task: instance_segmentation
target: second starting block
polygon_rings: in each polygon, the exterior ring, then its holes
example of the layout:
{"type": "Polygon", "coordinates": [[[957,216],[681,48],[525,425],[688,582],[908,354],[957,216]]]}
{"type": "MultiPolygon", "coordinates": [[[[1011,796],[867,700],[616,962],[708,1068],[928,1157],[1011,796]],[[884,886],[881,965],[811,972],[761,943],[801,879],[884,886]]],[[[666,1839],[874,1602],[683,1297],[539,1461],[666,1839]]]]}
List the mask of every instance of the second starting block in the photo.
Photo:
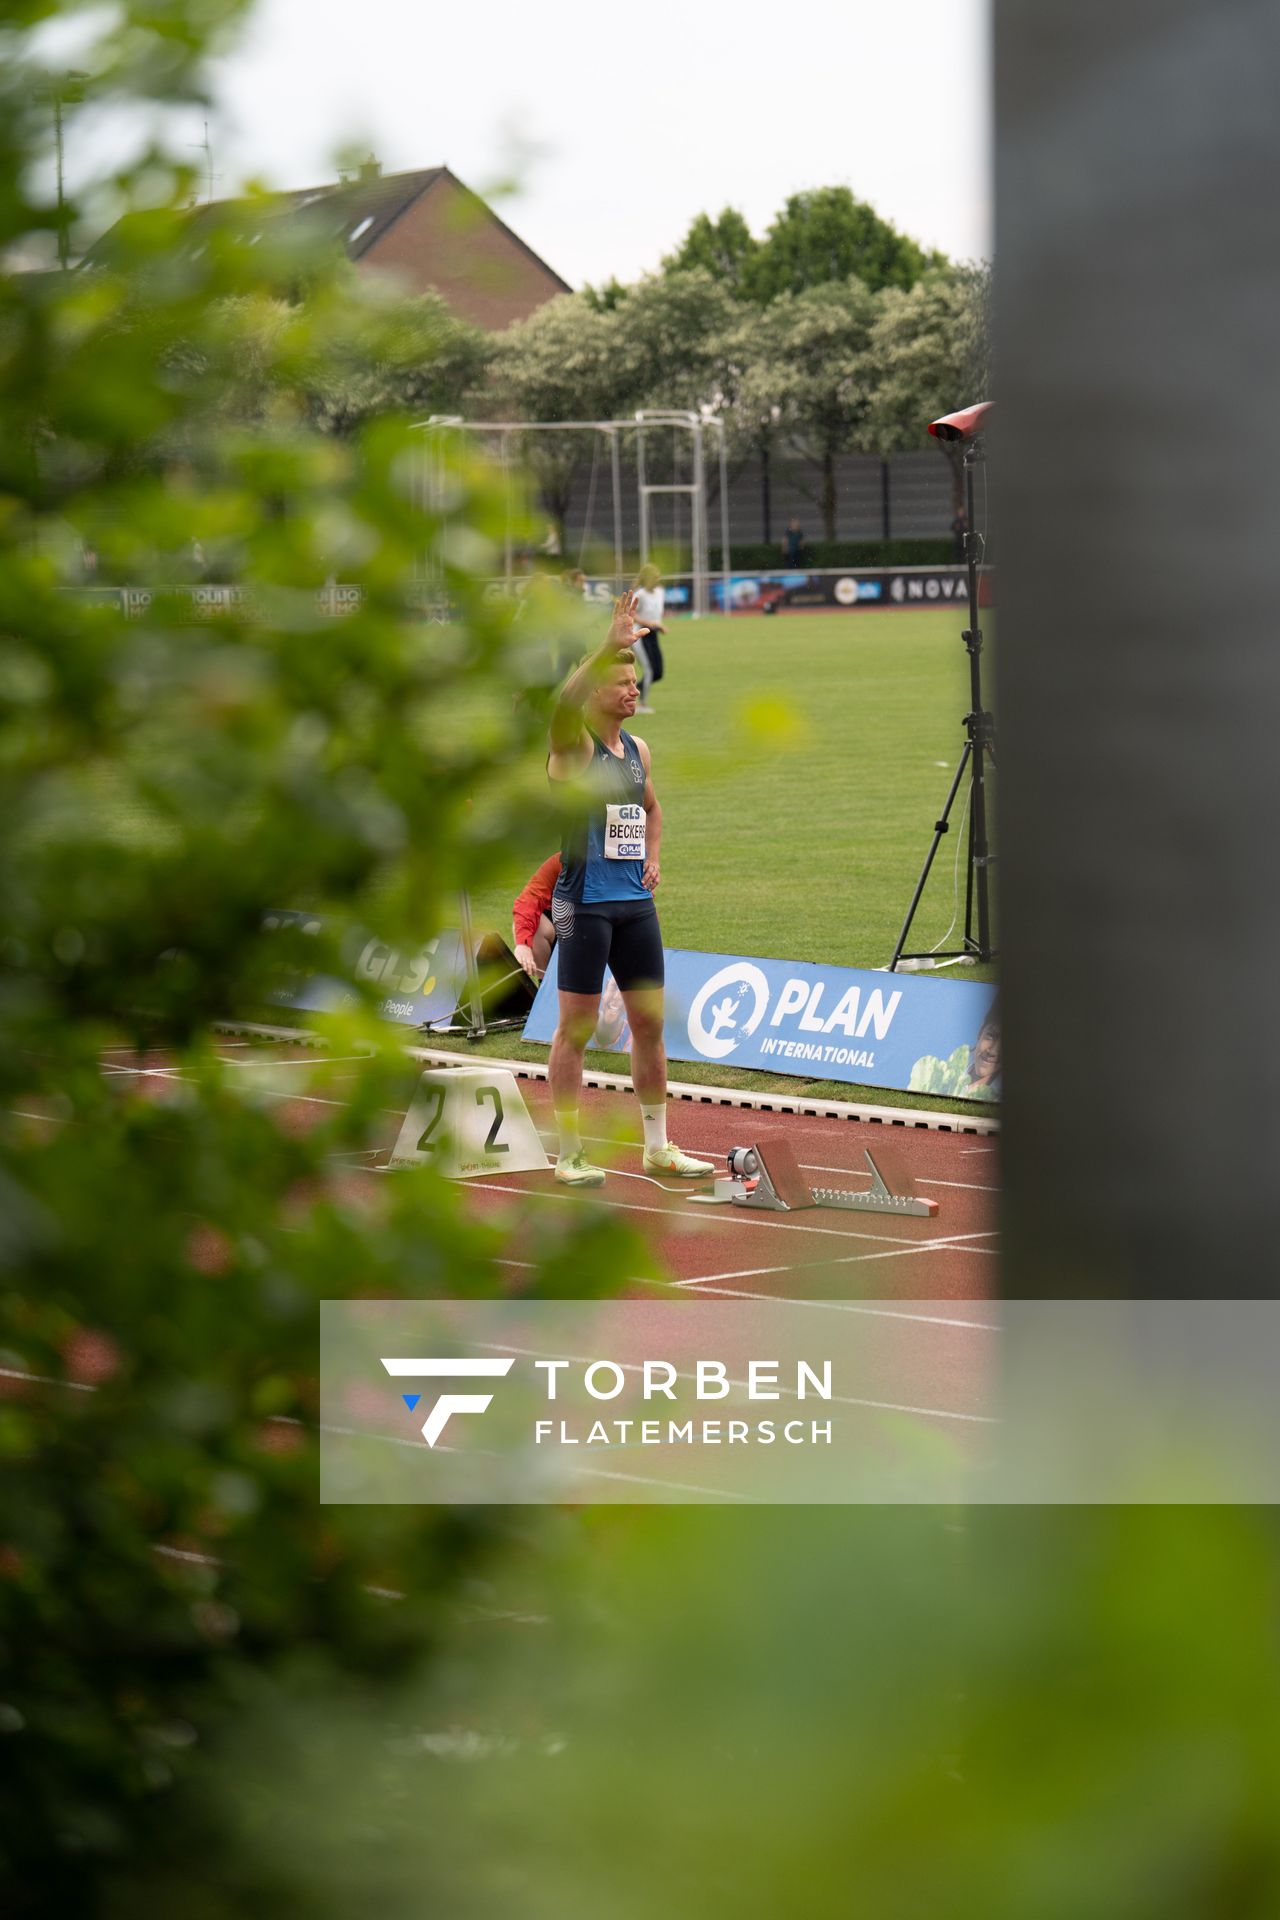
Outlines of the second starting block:
{"type": "Polygon", "coordinates": [[[878,1144],[863,1149],[871,1180],[868,1190],[810,1187],[788,1142],[776,1139],[747,1148],[734,1148],[728,1153],[729,1176],[717,1179],[711,1194],[692,1196],[705,1202],[727,1202],[750,1210],[793,1211],[822,1206],[844,1210],[932,1217],[938,1212],[937,1201],[916,1195],[910,1172],[894,1150],[878,1144]]]}

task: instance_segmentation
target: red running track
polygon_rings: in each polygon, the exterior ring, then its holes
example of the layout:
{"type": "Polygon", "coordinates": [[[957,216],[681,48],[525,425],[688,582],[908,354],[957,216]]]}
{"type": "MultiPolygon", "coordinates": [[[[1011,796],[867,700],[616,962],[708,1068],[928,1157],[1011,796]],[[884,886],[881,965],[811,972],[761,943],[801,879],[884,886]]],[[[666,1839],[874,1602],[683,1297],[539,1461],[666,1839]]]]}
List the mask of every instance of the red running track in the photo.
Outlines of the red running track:
{"type": "MultiPolygon", "coordinates": [[[[994,1315],[978,1304],[997,1295],[997,1144],[994,1137],[672,1102],[668,1113],[672,1138],[724,1169],[728,1148],[786,1139],[810,1185],[863,1189],[871,1182],[862,1150],[890,1144],[920,1194],[937,1202],[933,1217],[844,1213],[821,1207],[790,1216],[699,1204],[691,1196],[711,1183],[655,1179],[641,1172],[639,1113],[631,1093],[585,1089],[580,1124],[588,1154],[608,1170],[603,1187],[581,1192],[558,1187],[549,1171],[462,1182],[468,1203],[482,1215],[500,1213],[518,1234],[533,1209],[588,1208],[613,1212],[647,1240],[673,1292],[725,1299],[776,1299],[804,1303],[821,1312],[871,1313],[900,1326],[902,1341],[889,1404],[953,1424],[984,1417],[994,1315]],[[952,1312],[909,1302],[958,1303],[952,1312]]],[[[242,1085],[273,1101],[280,1124],[306,1130],[343,1098],[360,1067],[298,1045],[263,1047],[227,1039],[218,1050],[242,1071],[242,1085]]],[[[367,1156],[335,1160],[332,1185],[357,1201],[390,1176],[385,1167],[421,1069],[407,1060],[402,1105],[382,1111],[367,1156]]],[[[135,1095],[160,1101],[174,1097],[178,1078],[171,1058],[118,1051],[105,1057],[104,1068],[135,1095]]],[[[555,1155],[555,1133],[546,1083],[522,1079],[519,1087],[550,1154],[555,1155]]]]}
{"type": "MultiPolygon", "coordinates": [[[[855,1213],[819,1208],[790,1216],[694,1203],[689,1196],[709,1183],[653,1179],[640,1170],[640,1119],[633,1094],[587,1088],[581,1103],[582,1134],[588,1153],[608,1170],[604,1187],[577,1193],[558,1186],[549,1173],[496,1176],[465,1183],[477,1210],[509,1212],[517,1194],[525,1207],[593,1206],[614,1209],[645,1237],[675,1284],[722,1297],[758,1296],[821,1300],[860,1299],[981,1300],[996,1295],[998,1146],[994,1137],[676,1102],[668,1110],[671,1137],[723,1170],[728,1148],[781,1138],[789,1142],[810,1185],[861,1189],[871,1184],[863,1148],[890,1143],[920,1192],[938,1205],[932,1218],[855,1213]]],[[[342,1084],[359,1070],[301,1046],[260,1047],[228,1040],[219,1049],[243,1067],[247,1085],[270,1083],[292,1123],[305,1126],[342,1094],[342,1084]],[[323,1068],[325,1095],[308,1092],[308,1082],[323,1068]]],[[[520,1080],[520,1090],[553,1157],[555,1133],[547,1085],[539,1080],[520,1080]]],[[[350,1174],[356,1182],[385,1166],[404,1112],[388,1110],[367,1163],[350,1174]]],[[[173,1070],[159,1055],[139,1059],[115,1055],[115,1070],[149,1078],[158,1097],[173,1070]]],[[[407,1067],[406,1108],[418,1069],[407,1067]]]]}
{"type": "MultiPolygon", "coordinates": [[[[716,1162],[721,1173],[729,1147],[788,1140],[810,1185],[864,1189],[871,1183],[862,1150],[889,1142],[919,1191],[938,1205],[933,1217],[845,1213],[822,1207],[789,1216],[695,1203],[690,1196],[710,1183],[655,1179],[641,1172],[639,1115],[633,1094],[589,1088],[582,1093],[581,1126],[587,1154],[608,1170],[604,1186],[584,1192],[561,1188],[548,1173],[494,1176],[465,1183],[478,1212],[509,1211],[517,1194],[523,1207],[595,1206],[615,1210],[644,1235],[674,1284],[711,1296],[838,1300],[983,1300],[996,1295],[998,1145],[994,1137],[671,1102],[670,1135],[686,1149],[716,1162]]],[[[319,1118],[358,1070],[303,1046],[264,1047],[228,1040],[218,1050],[243,1067],[246,1085],[269,1086],[289,1123],[303,1127],[319,1118]],[[324,1095],[307,1089],[319,1071],[324,1072],[324,1095]]],[[[119,1053],[108,1056],[104,1066],[159,1100],[174,1083],[173,1063],[163,1056],[119,1053]]],[[[366,1163],[343,1170],[355,1184],[384,1169],[404,1112],[388,1109],[366,1163]]],[[[555,1132],[546,1082],[522,1079],[520,1089],[552,1158],[555,1132]]],[[[417,1069],[406,1078],[406,1107],[417,1069]]]]}

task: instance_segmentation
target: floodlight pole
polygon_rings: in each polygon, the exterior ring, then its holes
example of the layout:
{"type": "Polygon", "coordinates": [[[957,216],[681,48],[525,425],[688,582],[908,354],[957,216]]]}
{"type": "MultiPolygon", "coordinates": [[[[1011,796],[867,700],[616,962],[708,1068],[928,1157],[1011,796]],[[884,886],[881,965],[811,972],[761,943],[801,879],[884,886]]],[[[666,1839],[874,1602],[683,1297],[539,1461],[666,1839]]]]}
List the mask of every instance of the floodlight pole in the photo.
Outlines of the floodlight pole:
{"type": "Polygon", "coordinates": [[[988,843],[986,796],[986,761],[995,764],[994,717],[984,708],[981,681],[982,630],[979,624],[978,537],[974,525],[974,470],[986,456],[981,434],[976,434],[966,443],[963,459],[966,505],[965,555],[970,626],[962,634],[970,669],[970,709],[965,718],[966,739],[962,754],[909,907],[888,970],[895,971],[903,960],[971,959],[986,962],[994,956],[990,927],[989,870],[993,860],[988,843]],[[937,952],[904,952],[908,935],[943,836],[949,831],[951,810],[967,773],[970,782],[968,832],[965,931],[961,948],[937,952]]]}

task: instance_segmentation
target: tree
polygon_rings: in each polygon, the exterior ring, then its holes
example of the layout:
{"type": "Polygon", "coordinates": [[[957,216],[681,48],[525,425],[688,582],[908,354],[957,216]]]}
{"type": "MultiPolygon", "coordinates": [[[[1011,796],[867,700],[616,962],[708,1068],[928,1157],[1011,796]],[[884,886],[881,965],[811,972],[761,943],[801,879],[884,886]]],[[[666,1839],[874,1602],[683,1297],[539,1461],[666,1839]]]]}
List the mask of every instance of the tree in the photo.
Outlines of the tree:
{"type": "MultiPolygon", "coordinates": [[[[499,418],[535,421],[585,421],[614,418],[623,397],[616,348],[619,313],[601,310],[581,294],[567,294],[546,303],[525,320],[506,330],[495,343],[488,386],[479,404],[496,409],[499,418]]],[[[565,523],[574,483],[591,455],[587,435],[530,434],[522,437],[517,448],[537,484],[541,500],[555,522],[562,550],[566,539],[565,523]]]]}
{"type": "Polygon", "coordinates": [[[842,285],[816,286],[801,294],[782,293],[736,336],[743,357],[736,404],[741,419],[757,422],[756,433],[772,432],[776,409],[778,426],[818,470],[820,505],[826,539],[836,539],[837,509],[835,457],[863,439],[871,405],[869,344],[877,312],[876,298],[855,278],[842,285]]]}
{"type": "Polygon", "coordinates": [[[615,357],[616,404],[624,414],[643,406],[698,410],[716,404],[723,386],[725,342],[740,316],[727,290],[703,267],[667,276],[649,276],[636,284],[618,310],[610,347],[615,357]]]}
{"type": "Polygon", "coordinates": [[[929,254],[883,219],[866,203],[856,200],[846,186],[813,189],[790,197],[770,227],[763,243],[747,262],[743,276],[749,297],[765,304],[785,292],[798,294],[812,287],[857,277],[873,292],[889,285],[909,289],[931,264],[942,264],[942,256],[929,254]]]}
{"type": "Polygon", "coordinates": [[[483,380],[493,349],[492,337],[457,317],[437,294],[428,294],[372,312],[366,332],[342,350],[319,357],[309,395],[309,416],[322,430],[346,433],[389,412],[421,417],[458,413],[483,380]]]}
{"type": "MultiPolygon", "coordinates": [[[[927,421],[990,395],[989,268],[974,266],[929,273],[907,292],[893,287],[884,291],[869,343],[869,366],[872,392],[867,431],[868,446],[883,455],[924,445],[927,421]]],[[[938,442],[953,464],[954,506],[961,505],[962,477],[957,443],[938,442]]]]}
{"type": "Polygon", "coordinates": [[[626,299],[629,289],[612,276],[609,280],[598,288],[586,284],[582,290],[582,297],[593,310],[603,313],[612,311],[626,299]]]}
{"type": "Polygon", "coordinates": [[[713,220],[707,213],[697,216],[677,250],[663,259],[663,271],[669,274],[697,269],[707,271],[735,298],[745,298],[748,292],[748,282],[760,249],[743,216],[735,209],[727,207],[713,220]]]}

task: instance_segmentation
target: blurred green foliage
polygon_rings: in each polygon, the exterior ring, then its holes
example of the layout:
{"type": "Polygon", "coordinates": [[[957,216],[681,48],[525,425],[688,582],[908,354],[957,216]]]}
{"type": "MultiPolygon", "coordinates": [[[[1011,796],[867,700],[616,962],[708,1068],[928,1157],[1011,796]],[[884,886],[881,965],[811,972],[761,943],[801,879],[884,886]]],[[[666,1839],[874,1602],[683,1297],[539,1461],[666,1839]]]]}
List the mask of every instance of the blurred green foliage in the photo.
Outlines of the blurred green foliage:
{"type": "Polygon", "coordinates": [[[306,1912],[327,1920],[363,1910],[402,1920],[424,1910],[468,1917],[606,1915],[612,1920],[770,1920],[791,1912],[829,1920],[1269,1920],[1280,1896],[1275,1804],[1280,1782],[1280,1673],[1275,1660],[1275,1558],[1267,1521],[1226,1509],[799,1510],[599,1512],[562,1522],[561,1551],[489,1595],[487,1611],[460,1625],[426,1685],[403,1692],[379,1719],[316,1691],[262,1689],[235,1742],[224,1789],[247,1854],[306,1890],[306,1912]]]}
{"type": "MultiPolygon", "coordinates": [[[[0,126],[0,780],[0,1760],[0,1904],[8,1911],[98,1911],[113,1880],[223,1858],[222,1813],[201,1779],[253,1676],[300,1665],[317,1683],[387,1685],[430,1650],[469,1579],[526,1527],[503,1516],[318,1510],[314,1427],[317,1302],[327,1296],[488,1294],[512,1285],[506,1258],[518,1234],[521,1288],[579,1295],[643,1269],[644,1255],[586,1209],[548,1220],[474,1219],[430,1173],[376,1182],[356,1168],[411,1090],[415,1072],[364,1011],[334,1031],[334,1054],[362,1057],[308,1077],[308,1103],[210,1038],[212,1020],[261,1008],[285,949],[259,934],[266,909],[299,906],[412,944],[456,921],[456,894],[522,845],[532,862],[557,835],[543,779],[538,699],[552,675],[551,644],[578,641],[568,603],[531,601],[519,622],[483,594],[504,529],[508,498],[476,459],[440,453],[435,472],[448,527],[421,504],[421,442],[394,407],[426,405],[468,344],[441,309],[368,297],[320,244],[255,237],[251,203],[191,222],[189,173],[150,148],[82,203],[59,207],[52,187],[50,90],[32,35],[60,9],[35,3],[6,10],[0,126]],[[199,548],[250,596],[238,617],[195,623],[163,592],[136,621],[76,594],[89,548],[113,577],[151,588],[187,576],[199,548]],[[49,267],[64,220],[74,234],[112,226],[111,250],[78,272],[49,267]],[[334,573],[363,591],[349,618],[325,618],[316,593],[334,573]],[[423,616],[424,582],[455,617],[423,616]]],[[[105,107],[135,115],[200,96],[203,68],[245,11],[239,0],[132,0],[87,15],[75,114],[105,107]]]]}

